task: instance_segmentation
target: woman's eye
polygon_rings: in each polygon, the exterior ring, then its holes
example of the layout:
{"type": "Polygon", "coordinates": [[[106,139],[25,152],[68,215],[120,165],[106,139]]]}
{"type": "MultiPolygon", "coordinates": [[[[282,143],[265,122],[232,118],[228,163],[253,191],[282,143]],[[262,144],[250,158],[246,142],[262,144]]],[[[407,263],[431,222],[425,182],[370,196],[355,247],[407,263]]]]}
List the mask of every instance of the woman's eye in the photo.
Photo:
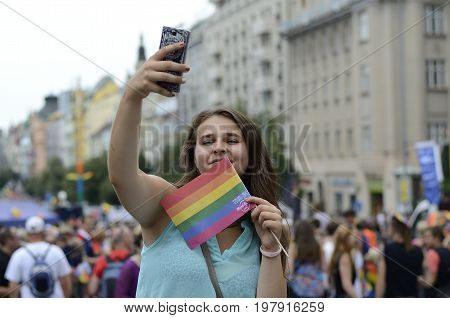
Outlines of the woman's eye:
{"type": "Polygon", "coordinates": [[[212,141],[210,140],[203,140],[202,143],[202,145],[211,145],[212,143],[212,141]]]}
{"type": "Polygon", "coordinates": [[[231,139],[227,141],[229,142],[228,143],[234,144],[239,142],[239,141],[235,139],[231,139]]]}

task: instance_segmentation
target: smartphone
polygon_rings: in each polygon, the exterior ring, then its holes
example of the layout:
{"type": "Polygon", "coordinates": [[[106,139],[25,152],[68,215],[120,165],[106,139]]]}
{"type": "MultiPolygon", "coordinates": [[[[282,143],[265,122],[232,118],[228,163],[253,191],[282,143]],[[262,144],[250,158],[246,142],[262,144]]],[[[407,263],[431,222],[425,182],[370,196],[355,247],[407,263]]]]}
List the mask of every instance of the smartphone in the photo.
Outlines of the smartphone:
{"type": "MultiPolygon", "coordinates": [[[[166,46],[174,43],[183,42],[185,43],[184,47],[167,55],[163,60],[167,60],[182,64],[185,63],[186,56],[189,39],[190,31],[168,27],[164,26],[162,32],[161,40],[160,45],[160,49],[166,46]]],[[[158,82],[158,85],[170,91],[175,92],[180,92],[180,84],[171,83],[165,82],[158,82]]],[[[169,73],[178,76],[183,75],[179,72],[166,71],[169,73]]]]}

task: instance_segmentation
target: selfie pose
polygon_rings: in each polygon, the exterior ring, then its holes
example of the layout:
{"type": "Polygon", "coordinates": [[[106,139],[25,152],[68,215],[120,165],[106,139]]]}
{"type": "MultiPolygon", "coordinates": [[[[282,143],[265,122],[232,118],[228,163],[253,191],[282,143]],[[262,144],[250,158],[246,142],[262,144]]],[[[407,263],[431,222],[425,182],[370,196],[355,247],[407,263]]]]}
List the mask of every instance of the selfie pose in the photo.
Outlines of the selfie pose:
{"type": "Polygon", "coordinates": [[[136,297],[282,297],[287,296],[287,287],[284,275],[286,260],[277,239],[287,248],[289,235],[283,231],[282,214],[277,203],[277,183],[268,153],[254,123],[240,113],[231,109],[221,108],[200,113],[193,121],[181,153],[181,161],[186,171],[181,180],[174,184],[154,175],[147,175],[138,168],[139,136],[139,127],[141,120],[142,101],[149,93],[157,93],[169,97],[176,96],[173,92],[161,86],[160,82],[183,84],[182,77],[167,72],[187,73],[190,69],[187,65],[165,60],[168,55],[185,48],[185,43],[179,42],[162,48],[148,60],[129,81],[121,101],[113,126],[108,159],[109,177],[122,204],[141,225],[144,243],[136,297]],[[180,233],[159,203],[162,198],[194,179],[225,157],[229,159],[251,195],[246,201],[258,206],[205,243],[211,259],[210,267],[201,248],[190,249],[180,233]]]}

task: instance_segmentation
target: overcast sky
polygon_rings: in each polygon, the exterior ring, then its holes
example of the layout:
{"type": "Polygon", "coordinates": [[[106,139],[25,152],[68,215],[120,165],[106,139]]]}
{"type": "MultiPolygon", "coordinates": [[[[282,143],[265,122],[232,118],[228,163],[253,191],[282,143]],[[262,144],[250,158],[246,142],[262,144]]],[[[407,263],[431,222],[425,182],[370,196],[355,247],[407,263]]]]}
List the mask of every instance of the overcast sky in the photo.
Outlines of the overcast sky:
{"type": "Polygon", "coordinates": [[[123,81],[126,77],[127,71],[133,71],[136,60],[140,32],[144,35],[147,57],[158,49],[162,26],[190,26],[196,21],[211,14],[214,10],[212,5],[206,0],[75,0],[0,0],[0,110],[0,129],[5,129],[26,119],[29,113],[42,107],[44,96],[51,93],[56,94],[63,90],[74,88],[79,77],[83,87],[93,87],[106,73],[50,36],[47,32],[123,81]]]}

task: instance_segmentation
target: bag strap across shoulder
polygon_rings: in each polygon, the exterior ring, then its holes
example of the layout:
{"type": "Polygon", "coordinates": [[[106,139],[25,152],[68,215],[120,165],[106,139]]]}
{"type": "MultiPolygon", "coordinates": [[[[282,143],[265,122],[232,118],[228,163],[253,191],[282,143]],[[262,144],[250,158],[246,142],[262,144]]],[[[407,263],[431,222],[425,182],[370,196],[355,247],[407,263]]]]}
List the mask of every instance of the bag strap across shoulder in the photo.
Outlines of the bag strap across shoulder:
{"type": "Polygon", "coordinates": [[[216,298],[223,298],[223,297],[218,281],[215,270],[213,265],[212,260],[209,249],[206,243],[206,242],[202,244],[201,243],[201,248],[206,261],[210,278],[210,279],[212,283],[216,294],[216,298]]]}
{"type": "Polygon", "coordinates": [[[38,262],[36,261],[40,260],[44,261],[51,247],[51,244],[48,244],[45,250],[43,255],[39,255],[37,256],[31,252],[31,250],[25,245],[23,246],[26,251],[32,256],[35,262],[38,262]]]}

